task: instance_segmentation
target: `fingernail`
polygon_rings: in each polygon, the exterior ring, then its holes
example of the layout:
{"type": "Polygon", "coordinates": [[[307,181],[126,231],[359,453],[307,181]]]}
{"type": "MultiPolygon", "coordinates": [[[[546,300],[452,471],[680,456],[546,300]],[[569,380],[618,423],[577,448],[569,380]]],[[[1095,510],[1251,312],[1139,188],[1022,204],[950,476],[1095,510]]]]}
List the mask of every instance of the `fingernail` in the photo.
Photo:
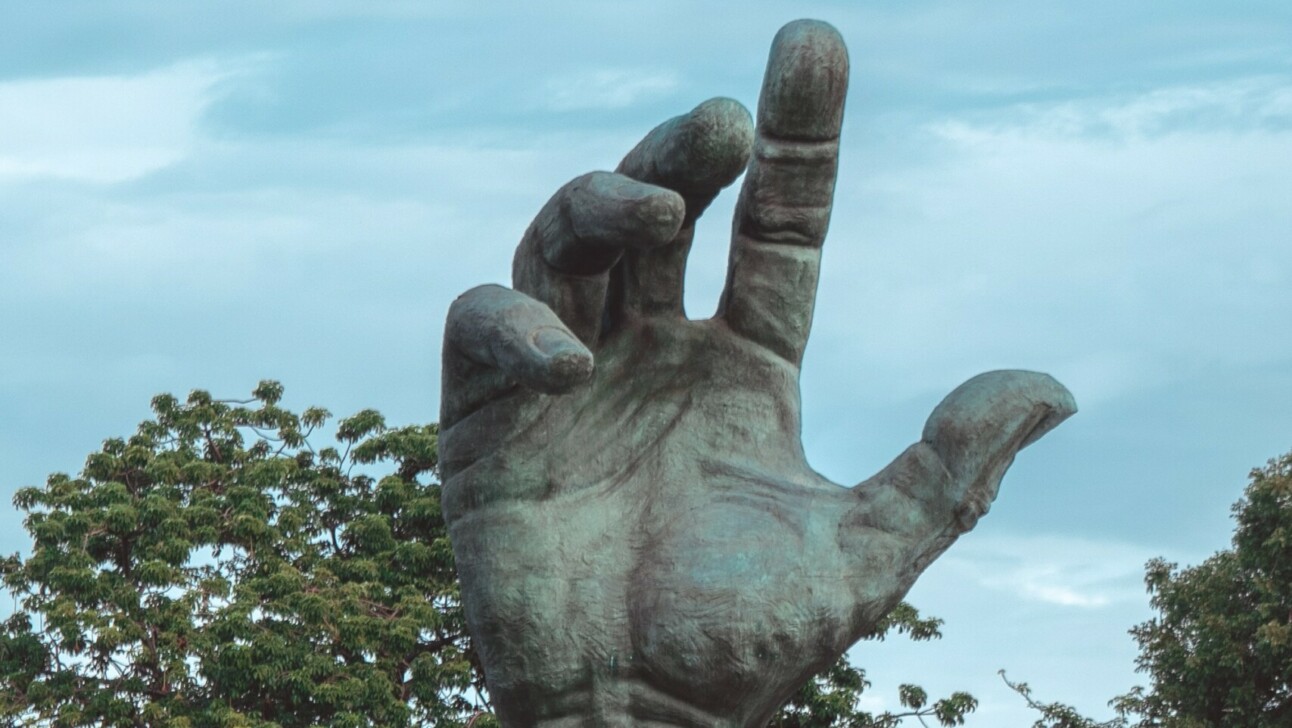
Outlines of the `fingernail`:
{"type": "Polygon", "coordinates": [[[550,377],[554,384],[570,385],[586,380],[591,374],[593,367],[593,358],[591,353],[585,346],[569,333],[554,327],[544,327],[536,330],[531,336],[532,345],[545,357],[550,377]]]}
{"type": "Polygon", "coordinates": [[[570,334],[554,327],[541,327],[532,333],[532,342],[535,348],[547,358],[556,358],[566,355],[588,354],[587,349],[570,334]]]}
{"type": "Polygon", "coordinates": [[[1036,425],[1032,429],[1022,440],[1020,444],[1020,449],[1033,443],[1052,430],[1069,417],[1076,413],[1078,409],[1075,399],[1069,390],[1051,377],[1049,377],[1053,387],[1045,401],[1043,414],[1036,425]]]}
{"type": "Polygon", "coordinates": [[[571,191],[569,212],[572,229],[581,241],[598,242],[612,249],[627,247],[650,247],[668,242],[678,233],[685,216],[685,202],[678,193],[661,187],[636,181],[619,174],[600,172],[583,176],[583,184],[571,191]]]}

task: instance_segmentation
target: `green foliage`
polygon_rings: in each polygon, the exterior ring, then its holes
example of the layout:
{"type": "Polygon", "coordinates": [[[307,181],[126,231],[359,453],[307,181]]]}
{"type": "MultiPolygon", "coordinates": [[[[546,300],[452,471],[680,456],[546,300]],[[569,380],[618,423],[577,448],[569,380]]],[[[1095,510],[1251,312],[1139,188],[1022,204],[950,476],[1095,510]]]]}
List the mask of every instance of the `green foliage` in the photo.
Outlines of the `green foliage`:
{"type": "MultiPolygon", "coordinates": [[[[153,417],[127,439],[112,438],[88,458],[79,478],[55,473],[43,487],[21,488],[13,498],[34,541],[31,557],[0,559],[0,574],[18,609],[0,628],[0,717],[12,725],[210,728],[413,726],[496,728],[462,615],[452,554],[440,509],[435,425],[388,428],[379,412],[367,409],[337,423],[335,445],[316,449],[309,438],[332,417],[321,407],[295,414],[280,406],[283,385],[265,380],[246,401],[217,400],[196,390],[183,402],[168,394],[153,398],[153,417]]],[[[871,715],[856,705],[867,684],[864,673],[841,660],[801,689],[770,724],[775,728],[892,728],[907,718],[933,718],[944,726],[961,725],[977,702],[964,692],[930,703],[924,689],[904,684],[898,691],[904,711],[871,715]]],[[[880,640],[893,631],[921,641],[938,637],[941,623],[902,603],[867,638],[880,640]]]]}
{"type": "MultiPolygon", "coordinates": [[[[769,724],[769,728],[893,728],[900,725],[908,718],[914,718],[926,726],[925,718],[932,718],[943,726],[963,725],[967,715],[977,708],[977,700],[967,693],[958,692],[930,704],[926,690],[914,685],[900,685],[898,693],[899,703],[907,710],[875,714],[861,709],[858,704],[860,697],[870,685],[863,672],[841,658],[837,663],[802,687],[769,724]]],[[[918,641],[940,638],[942,620],[935,618],[923,618],[915,608],[903,602],[881,621],[866,639],[881,640],[894,631],[918,641]]]]}
{"type": "Polygon", "coordinates": [[[1135,690],[1115,701],[1120,709],[1143,716],[1139,725],[1178,728],[1221,725],[1267,728],[1292,726],[1292,452],[1251,473],[1251,482],[1233,509],[1237,523],[1232,549],[1219,552],[1199,565],[1183,569],[1159,559],[1150,562],[1145,580],[1158,616],[1130,630],[1141,647],[1137,667],[1153,677],[1149,690],[1135,690]]]}
{"type": "Polygon", "coordinates": [[[1156,617],[1130,630],[1140,647],[1137,669],[1151,676],[1150,688],[1137,687],[1109,702],[1119,716],[1103,724],[1084,717],[1067,704],[1035,702],[1027,684],[1004,681],[1042,715],[1033,728],[1208,728],[1215,726],[1241,726],[1245,728],[1285,728],[1292,725],[1292,452],[1253,471],[1243,497],[1233,506],[1236,528],[1231,549],[1221,551],[1199,565],[1183,569],[1158,558],[1148,563],[1145,580],[1156,617]]]}
{"type": "Polygon", "coordinates": [[[1058,702],[1044,703],[1037,701],[1033,696],[1031,688],[1026,682],[1012,683],[1007,677],[1003,669],[998,672],[1005,684],[1026,700],[1029,707],[1036,711],[1039,715],[1032,728],[1127,728],[1128,724],[1124,714],[1105,722],[1099,722],[1081,715],[1074,707],[1058,702]]]}
{"type": "Polygon", "coordinates": [[[43,487],[24,488],[13,497],[35,542],[29,559],[12,556],[0,562],[4,582],[18,608],[0,629],[0,714],[8,724],[63,726],[463,726],[479,705],[480,674],[474,669],[457,593],[456,576],[434,481],[437,433],[434,426],[388,429],[379,414],[368,410],[338,423],[335,447],[314,448],[307,438],[330,418],[326,410],[311,408],[298,415],[281,408],[282,385],[263,381],[250,401],[229,403],[195,390],[184,403],[166,394],[153,399],[154,416],[127,439],[111,439],[88,458],[80,477],[54,474],[43,487]]]}

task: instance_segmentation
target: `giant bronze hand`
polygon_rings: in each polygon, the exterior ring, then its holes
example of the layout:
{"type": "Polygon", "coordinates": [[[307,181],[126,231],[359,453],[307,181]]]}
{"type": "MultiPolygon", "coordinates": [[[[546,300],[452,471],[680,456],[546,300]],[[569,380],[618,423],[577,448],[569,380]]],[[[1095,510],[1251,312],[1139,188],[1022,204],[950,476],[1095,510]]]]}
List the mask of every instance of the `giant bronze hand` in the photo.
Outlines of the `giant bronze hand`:
{"type": "Polygon", "coordinates": [[[976,376],[952,392],[931,414],[920,439],[881,472],[852,489],[829,482],[806,464],[800,438],[799,366],[811,323],[821,250],[830,213],[848,71],[845,46],[835,30],[822,22],[798,21],[781,30],[773,45],[754,127],[746,109],[730,99],[715,99],[654,129],[612,172],[594,172],[567,183],[543,208],[515,251],[513,289],[486,285],[467,292],[450,308],[445,339],[441,443],[444,507],[461,577],[462,597],[498,715],[506,726],[760,726],[803,681],[833,662],[903,597],[921,571],[987,510],[1014,455],[1076,410],[1069,392],[1046,374],[1003,370],[976,376]],[[716,316],[689,320],[682,310],[683,272],[697,217],[748,165],[734,224],[728,278],[716,316]]]}

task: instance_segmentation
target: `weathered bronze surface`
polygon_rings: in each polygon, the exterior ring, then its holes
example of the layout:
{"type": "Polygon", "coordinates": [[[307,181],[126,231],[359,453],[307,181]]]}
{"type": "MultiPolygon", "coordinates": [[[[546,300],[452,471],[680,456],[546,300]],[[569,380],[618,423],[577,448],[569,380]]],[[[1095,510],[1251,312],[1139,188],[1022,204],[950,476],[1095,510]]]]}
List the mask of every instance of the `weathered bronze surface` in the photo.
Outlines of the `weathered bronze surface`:
{"type": "Polygon", "coordinates": [[[760,726],[803,681],[830,664],[902,598],[925,567],[986,512],[1014,455],[1076,410],[1071,394],[1046,374],[1003,370],[979,375],[954,390],[931,414],[920,440],[874,477],[851,489],[827,481],[806,464],[800,439],[799,365],[812,319],[821,248],[830,215],[848,70],[845,44],[828,24],[800,20],[781,29],[773,44],[755,123],[733,99],[714,99],[656,128],[611,172],[594,172],[567,183],[541,211],[516,250],[512,289],[485,285],[463,294],[450,309],[445,336],[441,449],[445,503],[468,616],[499,717],[506,726],[760,726]],[[683,273],[696,219],[718,192],[747,170],[735,217],[728,280],[715,317],[689,321],[682,310],[683,273]]]}

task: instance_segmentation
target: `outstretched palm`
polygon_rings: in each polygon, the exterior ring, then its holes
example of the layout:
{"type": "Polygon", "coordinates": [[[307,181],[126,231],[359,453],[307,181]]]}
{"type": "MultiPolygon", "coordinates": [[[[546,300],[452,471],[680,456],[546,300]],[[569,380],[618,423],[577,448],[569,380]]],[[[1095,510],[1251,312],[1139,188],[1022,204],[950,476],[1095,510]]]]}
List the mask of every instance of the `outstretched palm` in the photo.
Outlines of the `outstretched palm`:
{"type": "Polygon", "coordinates": [[[747,112],[734,101],[719,98],[657,128],[611,173],[586,174],[562,188],[538,215],[516,252],[513,289],[477,287],[454,302],[446,329],[441,445],[445,508],[461,577],[463,599],[500,719],[508,726],[758,726],[808,677],[831,663],[901,599],[923,568],[986,511],[1014,454],[1076,410],[1068,391],[1046,375],[1018,371],[983,374],[958,388],[934,411],[920,440],[877,475],[853,489],[827,482],[806,464],[800,441],[798,368],[810,325],[820,256],[832,198],[847,72],[846,52],[835,30],[824,24],[800,20],[781,30],[772,49],[755,131],[747,112]],[[749,164],[736,216],[728,281],[717,316],[688,321],[682,310],[682,278],[696,217],[749,164]]]}

